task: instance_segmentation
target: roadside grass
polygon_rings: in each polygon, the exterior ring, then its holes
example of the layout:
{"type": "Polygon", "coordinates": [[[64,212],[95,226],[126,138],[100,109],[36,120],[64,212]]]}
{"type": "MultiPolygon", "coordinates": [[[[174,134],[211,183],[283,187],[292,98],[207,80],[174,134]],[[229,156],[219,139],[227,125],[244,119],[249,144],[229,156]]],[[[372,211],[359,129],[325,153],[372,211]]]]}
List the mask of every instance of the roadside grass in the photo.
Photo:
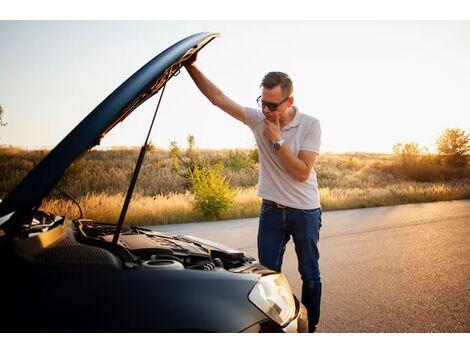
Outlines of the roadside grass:
{"type": "Polygon", "coordinates": [[[443,183],[429,183],[407,182],[396,184],[391,184],[384,187],[377,188],[373,187],[365,188],[334,188],[336,189],[324,188],[320,188],[322,209],[327,210],[335,210],[394,205],[416,203],[444,201],[470,198],[470,179],[456,181],[443,183]]]}
{"type": "MultiPolygon", "coordinates": [[[[433,157],[426,156],[409,165],[404,165],[396,155],[371,153],[324,153],[319,155],[315,168],[320,188],[322,209],[333,210],[424,202],[441,201],[470,198],[470,163],[461,169],[435,163],[433,157]]],[[[57,186],[79,202],[84,212],[84,217],[103,222],[115,223],[119,217],[124,198],[139,152],[139,148],[117,148],[109,150],[92,150],[71,165],[57,186]]],[[[131,225],[152,225],[200,221],[207,220],[193,208],[193,197],[188,191],[188,183],[181,170],[177,173],[173,169],[170,150],[155,148],[145,158],[125,222],[131,225]]],[[[248,149],[230,150],[206,150],[194,148],[193,153],[201,160],[207,161],[211,166],[220,161],[224,166],[224,175],[236,191],[235,201],[229,210],[222,214],[220,219],[232,219],[258,216],[261,200],[256,195],[259,165],[253,158],[253,150],[248,149]]],[[[37,163],[47,154],[46,150],[29,151],[13,147],[0,147],[0,198],[4,198],[37,163]]],[[[42,206],[44,210],[74,218],[79,217],[77,207],[54,190],[44,201],[42,206]]]]}
{"type": "MultiPolygon", "coordinates": [[[[415,203],[453,200],[470,198],[470,179],[458,180],[460,181],[441,183],[428,183],[406,182],[388,185],[384,187],[352,188],[320,188],[322,210],[336,210],[415,203]]],[[[131,203],[125,221],[126,225],[155,225],[204,221],[208,221],[192,207],[193,196],[187,192],[183,194],[172,193],[167,195],[147,196],[135,195],[131,203]]],[[[91,218],[98,222],[116,223],[124,201],[124,194],[110,195],[102,194],[89,194],[78,199],[84,213],[84,218],[91,218]]],[[[220,219],[233,219],[255,217],[259,215],[261,200],[256,194],[256,189],[252,187],[247,189],[237,189],[234,204],[220,219]]],[[[66,215],[71,218],[78,217],[77,206],[68,200],[50,199],[43,202],[41,209],[57,214],[66,215]]]]}
{"type": "MultiPolygon", "coordinates": [[[[129,206],[125,221],[126,225],[154,225],[193,222],[208,220],[193,208],[194,196],[187,192],[183,194],[172,193],[167,195],[149,196],[134,196],[129,206]]],[[[83,210],[83,217],[93,219],[97,222],[116,223],[119,217],[125,196],[124,194],[109,195],[103,193],[99,194],[89,194],[77,200],[83,210]]],[[[261,199],[257,197],[255,188],[248,189],[237,189],[234,204],[229,211],[222,215],[221,219],[232,219],[254,217],[258,215],[261,199]]],[[[77,218],[79,214],[78,208],[72,201],[60,199],[48,199],[43,202],[41,209],[55,214],[65,215],[70,218],[77,218]]]]}
{"type": "MultiPolygon", "coordinates": [[[[189,193],[181,194],[172,193],[167,195],[147,196],[134,195],[129,206],[125,221],[126,225],[142,225],[174,223],[193,222],[199,220],[199,216],[192,206],[192,197],[189,193]]],[[[98,194],[88,194],[78,199],[77,200],[81,207],[83,212],[83,218],[88,218],[98,222],[113,223],[117,223],[125,198],[125,194],[120,193],[111,195],[103,193],[98,194]]],[[[65,215],[70,218],[77,218],[79,214],[78,208],[75,204],[68,200],[60,199],[46,199],[40,209],[57,214],[65,215]]]]}

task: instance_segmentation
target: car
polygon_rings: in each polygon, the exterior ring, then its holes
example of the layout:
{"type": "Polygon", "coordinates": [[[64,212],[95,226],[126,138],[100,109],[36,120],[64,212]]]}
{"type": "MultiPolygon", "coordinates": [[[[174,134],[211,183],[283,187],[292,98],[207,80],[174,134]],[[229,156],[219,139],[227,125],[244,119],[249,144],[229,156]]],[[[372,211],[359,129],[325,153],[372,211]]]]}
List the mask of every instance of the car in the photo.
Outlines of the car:
{"type": "Polygon", "coordinates": [[[54,148],[36,166],[0,203],[0,260],[2,287],[0,291],[0,299],[3,304],[0,332],[308,332],[306,309],[293,294],[285,275],[268,269],[242,251],[195,237],[154,231],[141,227],[124,226],[125,216],[145,153],[148,138],[141,150],[119,220],[116,224],[105,224],[84,218],[72,219],[40,210],[41,202],[49,194],[71,163],[99,143],[108,132],[151,96],[161,92],[160,100],[167,83],[176,75],[188,59],[217,37],[217,33],[204,32],[192,35],[174,44],[151,60],[116,89],[88,115],[54,148]]]}

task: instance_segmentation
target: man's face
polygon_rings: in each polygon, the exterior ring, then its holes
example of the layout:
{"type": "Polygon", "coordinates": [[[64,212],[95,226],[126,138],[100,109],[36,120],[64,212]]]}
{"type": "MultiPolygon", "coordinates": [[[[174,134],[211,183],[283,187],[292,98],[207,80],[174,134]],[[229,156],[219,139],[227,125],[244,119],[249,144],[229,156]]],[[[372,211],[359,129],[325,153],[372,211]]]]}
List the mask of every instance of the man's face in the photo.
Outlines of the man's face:
{"type": "Polygon", "coordinates": [[[276,110],[274,111],[271,110],[268,105],[264,106],[265,107],[261,109],[265,117],[266,118],[271,121],[274,122],[277,117],[280,117],[291,104],[290,102],[291,98],[286,100],[287,97],[284,94],[280,86],[277,86],[271,89],[266,88],[262,87],[262,93],[261,98],[263,102],[277,104],[282,103],[278,105],[276,110]]]}

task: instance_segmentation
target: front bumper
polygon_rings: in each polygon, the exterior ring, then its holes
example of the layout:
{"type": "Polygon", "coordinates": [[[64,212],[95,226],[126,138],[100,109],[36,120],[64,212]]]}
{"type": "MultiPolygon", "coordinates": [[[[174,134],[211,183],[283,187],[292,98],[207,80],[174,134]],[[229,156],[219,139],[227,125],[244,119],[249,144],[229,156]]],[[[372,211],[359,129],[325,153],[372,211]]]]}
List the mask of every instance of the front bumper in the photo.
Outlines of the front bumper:
{"type": "Polygon", "coordinates": [[[303,304],[301,303],[295,297],[296,305],[296,314],[294,318],[286,325],[282,327],[274,321],[270,319],[267,319],[259,322],[242,331],[248,333],[308,333],[308,324],[307,311],[303,304]]]}

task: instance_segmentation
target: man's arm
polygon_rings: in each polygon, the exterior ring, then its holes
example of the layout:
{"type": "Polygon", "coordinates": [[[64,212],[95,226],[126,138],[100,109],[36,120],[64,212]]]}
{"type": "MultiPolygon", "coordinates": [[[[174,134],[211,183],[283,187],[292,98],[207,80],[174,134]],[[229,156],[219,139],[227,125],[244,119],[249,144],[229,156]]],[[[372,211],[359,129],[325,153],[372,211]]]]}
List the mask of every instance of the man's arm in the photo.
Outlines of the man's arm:
{"type": "MultiPolygon", "coordinates": [[[[314,152],[301,150],[297,156],[292,152],[287,143],[284,143],[278,151],[281,162],[293,178],[300,182],[304,182],[309,178],[312,168],[313,168],[318,154],[314,152]]],[[[279,118],[274,122],[272,122],[267,119],[264,120],[265,128],[263,133],[266,138],[272,143],[280,139],[281,135],[279,122],[279,118]]]]}
{"type": "Polygon", "coordinates": [[[278,152],[282,163],[291,175],[297,180],[301,182],[307,181],[313,168],[318,154],[314,152],[306,151],[300,151],[297,157],[292,151],[285,142],[281,147],[281,148],[278,152]]]}
{"type": "Polygon", "coordinates": [[[235,102],[228,97],[212,82],[194,65],[194,60],[186,64],[185,66],[189,74],[197,86],[204,95],[208,98],[210,102],[241,122],[245,123],[246,119],[246,113],[244,107],[235,102]]]}

